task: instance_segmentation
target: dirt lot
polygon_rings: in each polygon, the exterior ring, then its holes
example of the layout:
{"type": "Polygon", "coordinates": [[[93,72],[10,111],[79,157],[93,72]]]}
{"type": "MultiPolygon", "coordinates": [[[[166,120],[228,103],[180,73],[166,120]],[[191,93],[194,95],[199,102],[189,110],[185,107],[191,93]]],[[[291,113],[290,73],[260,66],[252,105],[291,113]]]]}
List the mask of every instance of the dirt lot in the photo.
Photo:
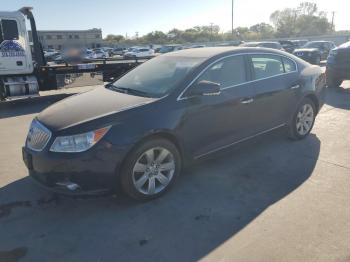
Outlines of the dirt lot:
{"type": "Polygon", "coordinates": [[[341,90],[328,90],[327,103],[318,116],[312,134],[305,140],[293,143],[283,137],[282,130],[256,139],[227,152],[198,163],[184,172],[173,190],[160,199],[142,204],[136,203],[118,195],[98,198],[74,199],[55,196],[38,187],[28,176],[21,158],[21,150],[31,119],[50,103],[44,100],[35,102],[31,105],[23,104],[11,109],[0,108],[0,261],[92,261],[193,261],[201,259],[210,261],[350,261],[350,103],[350,83],[346,82],[341,90]]]}

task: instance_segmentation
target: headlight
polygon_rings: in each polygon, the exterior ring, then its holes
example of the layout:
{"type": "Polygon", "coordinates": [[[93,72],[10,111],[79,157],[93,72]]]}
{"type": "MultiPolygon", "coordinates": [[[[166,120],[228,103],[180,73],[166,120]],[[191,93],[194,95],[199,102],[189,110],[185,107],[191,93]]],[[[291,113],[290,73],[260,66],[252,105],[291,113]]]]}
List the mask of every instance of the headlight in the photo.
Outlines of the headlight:
{"type": "Polygon", "coordinates": [[[110,126],[106,127],[96,130],[85,133],[69,136],[62,136],[56,137],[56,138],[52,145],[50,149],[50,151],[55,152],[65,152],[70,153],[77,152],[81,152],[85,151],[89,149],[93,146],[107,133],[110,128],[110,126]]]}

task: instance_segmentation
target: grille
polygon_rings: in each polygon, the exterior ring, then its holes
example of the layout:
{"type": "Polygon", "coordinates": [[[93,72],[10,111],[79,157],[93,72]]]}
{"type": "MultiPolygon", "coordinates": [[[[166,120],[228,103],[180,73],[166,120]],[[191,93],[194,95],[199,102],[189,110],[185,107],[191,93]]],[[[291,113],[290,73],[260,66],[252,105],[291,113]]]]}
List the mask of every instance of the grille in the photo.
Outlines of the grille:
{"type": "Polygon", "coordinates": [[[51,137],[51,132],[39,122],[37,120],[33,120],[30,127],[26,141],[26,143],[27,147],[35,151],[40,151],[44,149],[51,137]]]}

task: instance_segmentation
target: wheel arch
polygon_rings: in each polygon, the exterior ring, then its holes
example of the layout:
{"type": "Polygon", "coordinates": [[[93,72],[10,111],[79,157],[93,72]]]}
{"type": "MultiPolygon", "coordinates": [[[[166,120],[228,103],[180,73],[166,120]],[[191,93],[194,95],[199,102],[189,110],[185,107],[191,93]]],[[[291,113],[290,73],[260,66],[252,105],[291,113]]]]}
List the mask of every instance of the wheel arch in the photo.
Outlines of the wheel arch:
{"type": "Polygon", "coordinates": [[[154,139],[161,138],[167,140],[173,144],[174,144],[177,149],[179,152],[181,158],[182,166],[185,166],[187,162],[188,163],[184,148],[182,144],[179,140],[175,134],[170,131],[166,130],[158,130],[151,133],[147,134],[140,139],[133,145],[132,145],[122,159],[119,164],[116,168],[116,172],[118,180],[119,180],[120,175],[127,158],[128,158],[133,151],[143,143],[149,140],[154,139]]]}
{"type": "Polygon", "coordinates": [[[303,98],[307,98],[311,100],[314,104],[316,108],[315,108],[317,113],[318,113],[320,108],[319,109],[320,105],[317,97],[315,94],[308,94],[303,98]]]}

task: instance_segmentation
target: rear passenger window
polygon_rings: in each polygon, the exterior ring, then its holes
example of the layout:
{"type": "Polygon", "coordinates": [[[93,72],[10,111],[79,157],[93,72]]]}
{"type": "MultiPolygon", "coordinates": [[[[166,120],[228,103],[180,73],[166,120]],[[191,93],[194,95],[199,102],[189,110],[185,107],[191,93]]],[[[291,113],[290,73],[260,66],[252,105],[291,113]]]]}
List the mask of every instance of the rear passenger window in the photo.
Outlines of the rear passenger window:
{"type": "Polygon", "coordinates": [[[285,72],[286,73],[288,73],[293,72],[297,70],[296,67],[296,66],[295,62],[290,59],[283,57],[283,61],[285,72]]]}
{"type": "Polygon", "coordinates": [[[225,88],[240,84],[246,82],[246,75],[244,58],[241,54],[240,56],[235,56],[224,59],[218,62],[213,65],[208,69],[198,78],[197,82],[204,80],[214,82],[220,84],[221,88],[225,88]]]}
{"type": "Polygon", "coordinates": [[[255,80],[271,77],[277,75],[282,74],[284,73],[284,69],[281,57],[272,55],[252,55],[251,57],[253,68],[253,76],[255,80]]]}

